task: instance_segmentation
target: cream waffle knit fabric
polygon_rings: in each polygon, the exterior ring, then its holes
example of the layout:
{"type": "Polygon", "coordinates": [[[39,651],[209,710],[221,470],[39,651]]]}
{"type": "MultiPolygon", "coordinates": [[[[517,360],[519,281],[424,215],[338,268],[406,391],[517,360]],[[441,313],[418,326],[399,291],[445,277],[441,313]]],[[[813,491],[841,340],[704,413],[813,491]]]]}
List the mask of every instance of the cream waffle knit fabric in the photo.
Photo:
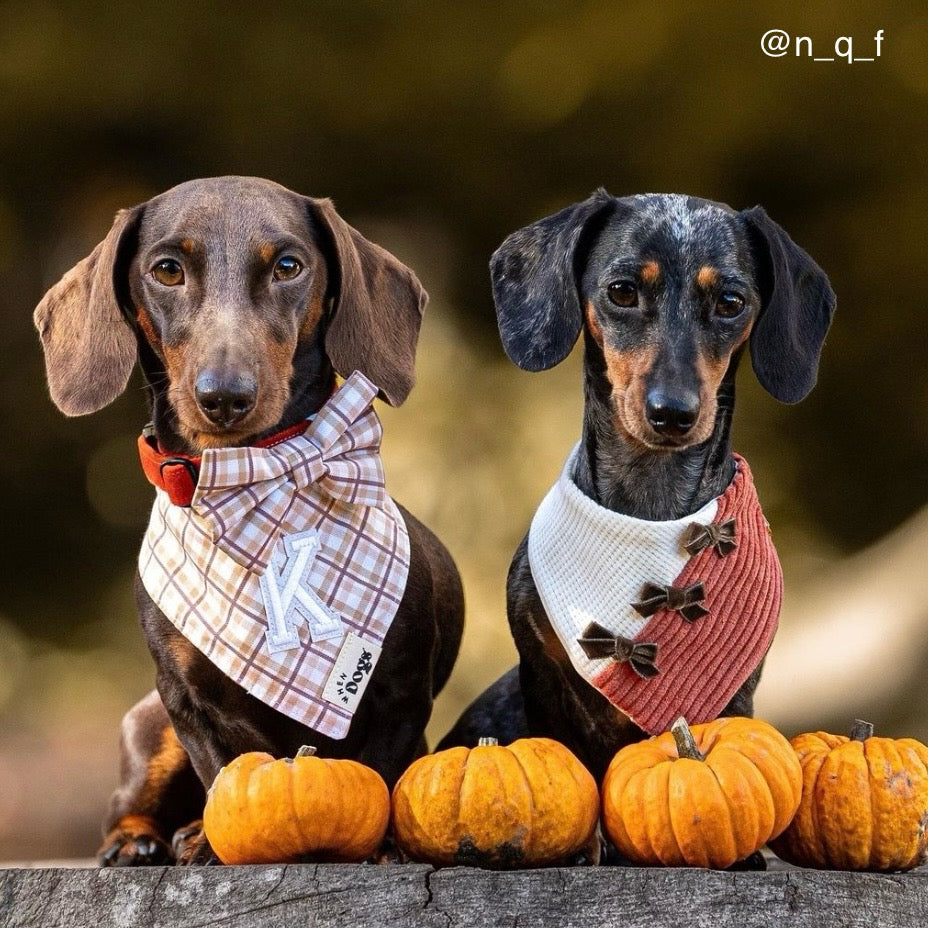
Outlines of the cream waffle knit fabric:
{"type": "Polygon", "coordinates": [[[634,640],[650,621],[631,608],[639,600],[645,583],[671,584],[690,560],[682,541],[691,522],[712,523],[718,508],[717,499],[709,502],[697,512],[680,520],[647,521],[606,509],[580,491],[573,480],[579,444],[572,451],[559,478],[538,507],[529,532],[528,553],[531,570],[543,604],[576,670],[588,681],[611,662],[610,658],[590,659],[576,641],[593,621],[615,634],[634,640]]]}

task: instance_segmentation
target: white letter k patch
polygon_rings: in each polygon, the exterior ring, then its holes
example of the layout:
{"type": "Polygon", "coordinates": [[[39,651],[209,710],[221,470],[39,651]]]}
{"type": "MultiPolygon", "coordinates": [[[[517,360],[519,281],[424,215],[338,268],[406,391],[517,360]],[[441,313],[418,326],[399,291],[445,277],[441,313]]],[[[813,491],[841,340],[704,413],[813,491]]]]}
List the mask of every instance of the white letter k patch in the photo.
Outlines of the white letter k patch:
{"type": "Polygon", "coordinates": [[[340,617],[326,606],[311,588],[308,579],[319,543],[316,532],[311,531],[285,536],[278,542],[265,572],[259,579],[268,622],[267,637],[268,650],[272,653],[287,651],[301,646],[296,626],[302,621],[308,625],[310,636],[313,642],[343,637],[344,628],[340,617]],[[280,561],[284,562],[283,571],[279,570],[280,561]]]}

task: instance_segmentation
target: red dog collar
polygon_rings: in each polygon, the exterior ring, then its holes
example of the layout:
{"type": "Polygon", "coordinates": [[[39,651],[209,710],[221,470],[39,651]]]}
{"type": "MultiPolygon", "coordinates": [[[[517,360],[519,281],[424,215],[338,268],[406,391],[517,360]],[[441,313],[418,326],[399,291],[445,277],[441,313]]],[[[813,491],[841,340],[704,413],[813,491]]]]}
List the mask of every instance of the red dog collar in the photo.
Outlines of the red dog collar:
{"type": "MultiPolygon", "coordinates": [[[[163,451],[151,431],[147,426],[138,440],[138,448],[143,472],[150,483],[167,494],[172,504],[184,507],[190,507],[199,477],[201,457],[163,451]]],[[[269,448],[305,432],[309,424],[307,420],[268,436],[254,443],[254,447],[269,448]]]]}

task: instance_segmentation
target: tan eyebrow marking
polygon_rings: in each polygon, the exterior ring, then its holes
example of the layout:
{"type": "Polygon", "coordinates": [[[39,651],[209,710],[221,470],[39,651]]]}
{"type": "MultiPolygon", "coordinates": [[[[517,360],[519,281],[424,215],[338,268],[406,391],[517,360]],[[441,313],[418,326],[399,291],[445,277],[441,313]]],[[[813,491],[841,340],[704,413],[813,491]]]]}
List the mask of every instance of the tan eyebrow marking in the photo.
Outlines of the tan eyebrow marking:
{"type": "Polygon", "coordinates": [[[696,282],[698,286],[704,289],[709,289],[717,283],[719,278],[719,274],[716,268],[708,265],[703,265],[696,274],[696,282]]]}
{"type": "Polygon", "coordinates": [[[649,284],[653,284],[657,280],[660,275],[660,267],[657,261],[650,260],[644,263],[640,269],[640,277],[642,281],[649,284]]]}

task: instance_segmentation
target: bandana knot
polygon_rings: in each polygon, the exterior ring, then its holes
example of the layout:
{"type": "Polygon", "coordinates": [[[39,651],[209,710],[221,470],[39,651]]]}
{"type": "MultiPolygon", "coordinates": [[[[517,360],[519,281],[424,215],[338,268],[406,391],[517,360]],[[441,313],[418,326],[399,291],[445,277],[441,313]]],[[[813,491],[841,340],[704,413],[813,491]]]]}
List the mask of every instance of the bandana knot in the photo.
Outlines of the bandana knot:
{"type": "Polygon", "coordinates": [[[190,507],[210,534],[215,544],[244,568],[262,574],[266,569],[281,526],[285,523],[299,491],[315,485],[330,499],[333,505],[383,507],[385,499],[384,477],[379,453],[383,430],[371,406],[377,389],[356,371],[338,392],[339,403],[328,402],[303,434],[268,448],[208,449],[203,453],[199,479],[190,507]]]}

